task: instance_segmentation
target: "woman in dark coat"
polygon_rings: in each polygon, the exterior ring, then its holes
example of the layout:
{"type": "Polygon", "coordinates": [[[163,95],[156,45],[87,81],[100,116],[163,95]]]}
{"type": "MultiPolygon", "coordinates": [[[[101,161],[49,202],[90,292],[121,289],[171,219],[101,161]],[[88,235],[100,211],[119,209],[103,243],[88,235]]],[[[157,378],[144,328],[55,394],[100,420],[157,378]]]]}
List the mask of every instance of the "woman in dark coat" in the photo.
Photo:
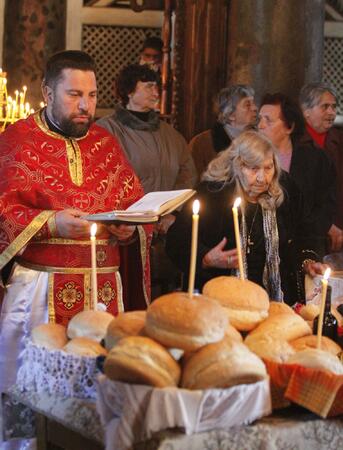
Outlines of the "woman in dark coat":
{"type": "MultiPolygon", "coordinates": [[[[206,281],[216,276],[223,275],[236,274],[238,263],[232,214],[232,206],[236,197],[240,196],[242,200],[240,219],[240,228],[245,275],[251,280],[265,287],[272,299],[293,304],[297,298],[296,273],[301,267],[312,275],[322,272],[322,265],[318,263],[316,253],[308,247],[301,249],[297,248],[298,238],[308,233],[300,224],[307,222],[302,219],[301,195],[286,173],[282,174],[273,144],[265,137],[253,131],[248,131],[239,136],[228,149],[219,154],[209,165],[198,188],[198,198],[201,204],[196,275],[195,287],[200,290],[206,281]]],[[[178,216],[176,221],[169,231],[167,241],[167,253],[185,274],[185,282],[188,277],[190,251],[192,211],[190,201],[178,216]]]]}

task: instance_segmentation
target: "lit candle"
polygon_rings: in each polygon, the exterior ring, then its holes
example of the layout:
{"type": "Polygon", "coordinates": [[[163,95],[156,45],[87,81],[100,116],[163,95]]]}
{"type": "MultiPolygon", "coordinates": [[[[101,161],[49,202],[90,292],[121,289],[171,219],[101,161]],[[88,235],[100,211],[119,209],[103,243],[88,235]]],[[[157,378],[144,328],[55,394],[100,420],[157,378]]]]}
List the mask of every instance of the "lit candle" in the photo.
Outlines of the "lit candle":
{"type": "Polygon", "coordinates": [[[188,293],[189,297],[192,298],[194,289],[195,278],[196,260],[197,252],[198,232],[199,214],[200,204],[199,200],[195,200],[193,203],[192,227],[191,255],[189,276],[188,293]]]}
{"type": "MultiPolygon", "coordinates": [[[[15,100],[17,104],[18,102],[19,91],[17,89],[15,92],[15,100]]],[[[20,96],[22,96],[22,93],[20,93],[20,96]]]]}
{"type": "Polygon", "coordinates": [[[23,91],[20,95],[20,104],[24,104],[25,102],[25,97],[27,89],[27,87],[25,86],[23,86],[23,91]]]}
{"type": "Polygon", "coordinates": [[[30,104],[27,102],[25,105],[25,112],[26,118],[30,113],[30,104]]]}
{"type": "Polygon", "coordinates": [[[91,238],[91,286],[92,298],[93,310],[97,310],[97,281],[96,260],[96,239],[97,225],[98,224],[94,223],[91,225],[91,229],[90,231],[91,235],[90,240],[91,238]]]}
{"type": "Polygon", "coordinates": [[[12,104],[12,108],[11,121],[14,122],[17,108],[17,104],[15,100],[13,100],[12,104]]]}
{"type": "Polygon", "coordinates": [[[240,274],[240,279],[243,280],[245,279],[244,274],[243,261],[242,257],[241,242],[239,228],[238,211],[238,207],[239,207],[241,203],[241,199],[239,196],[235,201],[232,210],[233,214],[234,226],[236,245],[238,257],[239,270],[240,274]]]}
{"type": "Polygon", "coordinates": [[[327,291],[328,281],[329,278],[331,273],[331,269],[327,268],[322,279],[322,294],[321,298],[320,311],[318,323],[317,336],[317,348],[320,349],[321,347],[322,330],[323,326],[323,321],[325,305],[327,291]]]}
{"type": "Polygon", "coordinates": [[[44,108],[45,106],[45,104],[42,100],[40,103],[40,108],[44,108]]]}
{"type": "Polygon", "coordinates": [[[9,97],[7,97],[6,114],[6,119],[7,121],[10,120],[11,116],[12,103],[12,99],[9,95],[9,97]]]}

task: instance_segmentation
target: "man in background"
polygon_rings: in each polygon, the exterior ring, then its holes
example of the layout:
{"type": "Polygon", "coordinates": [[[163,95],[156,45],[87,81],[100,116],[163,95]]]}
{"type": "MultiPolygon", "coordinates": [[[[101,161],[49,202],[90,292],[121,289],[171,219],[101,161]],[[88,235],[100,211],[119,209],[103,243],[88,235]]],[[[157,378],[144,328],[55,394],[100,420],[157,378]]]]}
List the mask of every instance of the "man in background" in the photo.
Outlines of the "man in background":
{"type": "Polygon", "coordinates": [[[139,64],[141,65],[145,64],[149,66],[149,68],[155,71],[160,73],[161,71],[162,58],[163,42],[160,38],[156,37],[149,37],[144,41],[140,57],[139,64]]]}

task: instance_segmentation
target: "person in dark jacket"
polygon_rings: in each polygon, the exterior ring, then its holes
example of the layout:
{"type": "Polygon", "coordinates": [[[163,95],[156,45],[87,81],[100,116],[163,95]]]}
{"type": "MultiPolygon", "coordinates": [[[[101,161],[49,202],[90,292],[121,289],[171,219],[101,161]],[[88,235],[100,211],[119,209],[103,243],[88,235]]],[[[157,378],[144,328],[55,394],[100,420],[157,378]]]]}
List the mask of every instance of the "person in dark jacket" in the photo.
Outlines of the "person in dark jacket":
{"type": "Polygon", "coordinates": [[[343,130],[334,125],[337,113],[338,95],[334,87],[327,83],[318,82],[320,83],[311,83],[304,85],[300,92],[299,102],[303,112],[306,123],[306,129],[302,141],[305,143],[315,143],[321,151],[327,154],[332,160],[335,166],[337,175],[336,180],[337,206],[333,223],[328,233],[330,240],[331,246],[330,250],[336,252],[343,249],[343,130]]]}
{"type": "Polygon", "coordinates": [[[224,88],[218,93],[215,99],[214,109],[217,116],[217,120],[212,128],[201,133],[193,137],[189,144],[189,148],[191,152],[198,174],[199,178],[206,169],[209,162],[216,157],[219,152],[228,148],[233,140],[244,130],[255,125],[257,117],[257,108],[254,99],[255,92],[253,88],[247,85],[241,85],[239,84],[224,88]]]}
{"type": "MultiPolygon", "coordinates": [[[[244,270],[247,278],[266,288],[271,299],[292,304],[297,300],[296,272],[302,268],[311,275],[322,272],[323,267],[321,263],[313,261],[315,253],[311,248],[302,249],[297,246],[297,237],[305,232],[302,228],[304,223],[301,219],[302,211],[301,194],[287,174],[281,172],[275,148],[269,139],[255,131],[246,131],[236,138],[228,150],[221,152],[209,165],[197,190],[201,206],[200,213],[195,288],[201,290],[204,283],[210,279],[220,275],[236,274],[238,263],[231,206],[239,195],[242,199],[240,226],[244,270]]],[[[188,277],[190,255],[192,218],[191,201],[183,209],[170,229],[167,238],[167,253],[185,274],[185,282],[188,277]]]]}
{"type": "Polygon", "coordinates": [[[317,247],[320,251],[321,256],[326,255],[328,246],[327,234],[334,221],[334,217],[337,206],[336,201],[335,168],[331,159],[311,142],[301,142],[301,138],[304,134],[305,124],[300,107],[288,97],[280,92],[273,94],[266,94],[262,100],[259,115],[259,131],[269,138],[276,147],[280,161],[282,169],[288,173],[303,194],[308,224],[311,234],[318,239],[317,247]]]}

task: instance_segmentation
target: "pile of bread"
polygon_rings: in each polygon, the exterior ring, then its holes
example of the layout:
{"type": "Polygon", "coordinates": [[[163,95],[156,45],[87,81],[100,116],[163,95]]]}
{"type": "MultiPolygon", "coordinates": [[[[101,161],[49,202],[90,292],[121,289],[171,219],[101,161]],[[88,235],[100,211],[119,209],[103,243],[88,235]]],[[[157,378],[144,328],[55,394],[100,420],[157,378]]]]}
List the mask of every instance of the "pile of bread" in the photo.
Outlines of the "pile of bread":
{"type": "Polygon", "coordinates": [[[337,374],[343,374],[343,366],[336,355],[342,351],[339,345],[327,338],[322,338],[322,350],[316,350],[316,339],[306,321],[285,304],[271,301],[263,288],[247,280],[243,281],[234,277],[219,277],[209,281],[204,287],[203,295],[194,295],[191,299],[186,293],[178,292],[167,294],[157,299],[144,311],[121,313],[115,318],[104,312],[96,311],[84,311],[73,318],[66,329],[58,325],[41,325],[32,332],[33,343],[50,347],[46,337],[48,326],[59,330],[51,340],[54,349],[57,342],[65,351],[89,356],[101,354],[107,355],[104,366],[105,374],[111,379],[138,384],[146,384],[158,387],[175,386],[191,389],[222,388],[245,383],[252,383],[267,378],[267,372],[262,359],[291,363],[328,370],[337,374]],[[105,348],[99,345],[103,338],[105,348]]]}

